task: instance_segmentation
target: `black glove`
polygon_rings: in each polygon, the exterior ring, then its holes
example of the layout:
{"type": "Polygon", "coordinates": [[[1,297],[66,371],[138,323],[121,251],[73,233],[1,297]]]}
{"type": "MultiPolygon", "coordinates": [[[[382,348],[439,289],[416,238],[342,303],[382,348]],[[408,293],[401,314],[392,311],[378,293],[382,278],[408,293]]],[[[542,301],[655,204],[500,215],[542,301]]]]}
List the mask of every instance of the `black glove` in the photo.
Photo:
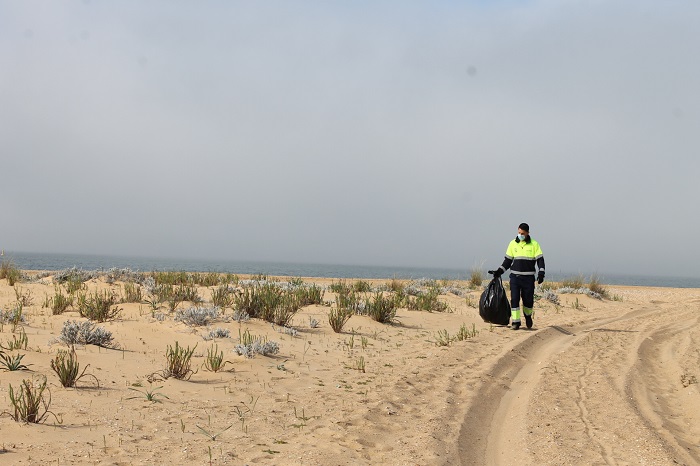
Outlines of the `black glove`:
{"type": "Polygon", "coordinates": [[[538,284],[542,284],[544,280],[544,276],[545,276],[544,272],[540,272],[538,273],[537,282],[538,284]]]}
{"type": "Polygon", "coordinates": [[[503,269],[499,268],[497,269],[488,271],[489,274],[491,274],[496,278],[500,277],[503,273],[503,269]]]}

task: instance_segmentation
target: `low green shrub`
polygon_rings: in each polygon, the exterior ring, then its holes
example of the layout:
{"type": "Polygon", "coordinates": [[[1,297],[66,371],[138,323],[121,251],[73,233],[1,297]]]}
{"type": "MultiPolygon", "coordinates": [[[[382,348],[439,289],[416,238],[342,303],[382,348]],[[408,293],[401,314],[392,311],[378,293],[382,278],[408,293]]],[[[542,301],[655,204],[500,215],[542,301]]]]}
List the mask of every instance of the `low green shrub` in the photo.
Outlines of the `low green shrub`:
{"type": "Polygon", "coordinates": [[[202,303],[203,299],[199,295],[197,289],[195,285],[180,284],[177,288],[174,289],[174,294],[178,297],[180,301],[187,301],[196,304],[202,303]]]}
{"type": "Polygon", "coordinates": [[[356,292],[350,288],[342,288],[337,294],[335,299],[336,307],[340,309],[346,309],[354,313],[362,313],[360,308],[364,308],[364,303],[356,292]]]}
{"type": "Polygon", "coordinates": [[[331,327],[335,333],[340,333],[347,322],[351,317],[355,313],[351,310],[346,308],[339,307],[335,307],[330,310],[328,316],[328,320],[331,327]]]}
{"type": "Polygon", "coordinates": [[[7,324],[11,325],[12,331],[14,333],[16,329],[20,324],[23,324],[27,321],[23,312],[23,306],[21,302],[16,302],[12,308],[8,310],[4,311],[0,310],[0,330],[2,327],[2,325],[7,324]]]}
{"type": "Polygon", "coordinates": [[[230,288],[228,284],[223,284],[215,288],[212,292],[212,304],[223,309],[227,308],[232,306],[234,302],[234,290],[230,288]]]}
{"type": "Polygon", "coordinates": [[[561,283],[561,288],[566,288],[579,289],[584,287],[585,281],[584,276],[579,274],[578,276],[564,279],[561,283]]]}
{"type": "Polygon", "coordinates": [[[391,323],[395,322],[397,309],[395,300],[390,297],[385,297],[382,292],[376,292],[373,297],[366,300],[366,307],[367,315],[374,320],[381,323],[391,323]]]}
{"type": "Polygon", "coordinates": [[[9,396],[13,409],[10,415],[15,422],[36,423],[41,423],[47,418],[49,414],[54,416],[57,422],[61,423],[58,417],[52,412],[49,409],[51,402],[50,393],[47,389],[47,379],[43,376],[43,381],[36,383],[32,380],[23,380],[20,385],[18,393],[13,386],[9,384],[9,396]]]}
{"type": "Polygon", "coordinates": [[[273,321],[275,310],[281,302],[283,291],[274,283],[262,283],[264,284],[245,287],[243,290],[234,300],[235,308],[240,311],[245,311],[251,318],[259,318],[270,321],[273,321]]]}
{"type": "Polygon", "coordinates": [[[72,346],[70,350],[58,350],[57,355],[49,362],[52,369],[57,375],[63,387],[75,387],[78,380],[84,377],[93,377],[99,388],[99,381],[93,374],[85,374],[89,364],[80,373],[80,368],[74,348],[72,346]]]}
{"type": "Polygon", "coordinates": [[[449,310],[449,306],[446,303],[439,300],[439,289],[435,287],[430,287],[425,291],[423,291],[416,296],[409,298],[407,308],[411,310],[420,310],[430,312],[444,312],[449,310]]]}
{"type": "Polygon", "coordinates": [[[329,287],[330,291],[336,293],[349,293],[352,289],[353,288],[349,285],[343,280],[339,280],[338,282],[333,282],[329,287]]]}
{"type": "Polygon", "coordinates": [[[118,317],[122,309],[116,306],[118,299],[115,294],[107,290],[100,291],[95,291],[89,294],[78,294],[78,311],[80,316],[96,322],[104,322],[114,319],[118,317]]]}
{"type": "Polygon", "coordinates": [[[22,359],[26,355],[18,353],[12,356],[0,351],[0,367],[6,371],[10,371],[29,370],[27,365],[21,363],[22,359]]]}
{"type": "MultiPolygon", "coordinates": [[[[137,388],[129,387],[128,386],[129,390],[135,391],[143,395],[144,400],[154,403],[159,403],[163,402],[157,397],[169,398],[167,395],[157,392],[164,387],[162,386],[153,388],[151,383],[149,389],[144,389],[142,390],[137,388]]],[[[134,396],[126,398],[128,400],[134,399],[141,398],[140,396],[134,396]]]]}
{"type": "Polygon", "coordinates": [[[287,293],[283,293],[273,309],[271,309],[267,312],[263,313],[262,318],[267,321],[283,327],[290,325],[292,319],[300,309],[302,307],[298,298],[293,294],[287,293]]]}
{"type": "Polygon", "coordinates": [[[69,294],[67,295],[63,294],[63,290],[59,285],[55,285],[54,290],[54,296],[50,298],[47,296],[43,306],[52,310],[52,315],[60,315],[73,305],[74,299],[74,295],[69,294]]]}
{"type": "Polygon", "coordinates": [[[23,327],[20,332],[19,337],[13,333],[12,337],[12,341],[8,339],[6,345],[0,344],[0,348],[10,351],[17,350],[26,350],[28,345],[28,338],[23,327]]]}
{"type": "Polygon", "coordinates": [[[9,285],[13,286],[22,279],[22,273],[20,269],[18,269],[12,260],[3,260],[0,264],[0,279],[7,279],[9,285]]]}
{"type": "Polygon", "coordinates": [[[470,270],[469,283],[470,287],[474,289],[478,289],[482,286],[484,279],[484,275],[482,267],[475,267],[470,270]]]}
{"type": "Polygon", "coordinates": [[[319,286],[313,284],[309,286],[305,285],[293,288],[292,292],[298,300],[300,306],[317,305],[323,304],[324,290],[319,286]]]}
{"type": "Polygon", "coordinates": [[[588,288],[591,292],[596,293],[603,297],[608,297],[608,292],[604,285],[601,282],[598,276],[592,275],[588,284],[588,288]]]}
{"type": "Polygon", "coordinates": [[[205,359],[204,366],[208,371],[213,372],[217,372],[223,369],[226,363],[232,363],[229,361],[224,361],[223,351],[219,352],[218,349],[218,345],[214,345],[207,350],[207,355],[205,359]]]}
{"type": "Polygon", "coordinates": [[[473,322],[471,330],[466,327],[466,324],[462,324],[458,332],[454,338],[454,340],[458,341],[462,341],[476,337],[479,333],[474,323],[473,322]]]}
{"type": "Polygon", "coordinates": [[[390,291],[396,293],[404,293],[405,286],[404,283],[399,280],[395,279],[394,277],[391,281],[386,284],[386,288],[390,291]]]}
{"type": "Polygon", "coordinates": [[[32,293],[30,289],[23,291],[21,287],[15,286],[14,285],[14,289],[16,298],[16,302],[20,303],[24,307],[28,307],[33,304],[33,300],[32,293]]]}
{"type": "Polygon", "coordinates": [[[176,341],[175,347],[168,345],[166,352],[166,367],[163,372],[163,377],[166,378],[173,377],[180,380],[188,380],[195,373],[191,368],[191,358],[197,346],[196,344],[193,348],[188,347],[186,348],[180,347],[178,342],[176,341]]]}
{"type": "Polygon", "coordinates": [[[127,282],[123,284],[124,296],[121,301],[124,303],[141,303],[143,300],[143,296],[141,287],[137,283],[127,282]]]}
{"type": "Polygon", "coordinates": [[[358,280],[353,283],[352,288],[354,291],[359,292],[371,292],[372,288],[371,284],[367,281],[363,280],[358,280]]]}

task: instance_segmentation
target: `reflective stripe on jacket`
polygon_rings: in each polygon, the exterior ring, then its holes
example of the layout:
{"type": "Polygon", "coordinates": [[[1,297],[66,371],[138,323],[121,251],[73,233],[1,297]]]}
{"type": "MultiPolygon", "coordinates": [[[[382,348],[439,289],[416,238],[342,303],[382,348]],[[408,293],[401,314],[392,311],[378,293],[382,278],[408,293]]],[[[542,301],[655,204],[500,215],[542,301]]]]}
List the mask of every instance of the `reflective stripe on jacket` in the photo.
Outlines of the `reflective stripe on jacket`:
{"type": "Polygon", "coordinates": [[[539,244],[528,236],[523,242],[517,237],[509,243],[503,263],[501,267],[504,271],[510,268],[512,273],[518,275],[535,275],[535,265],[543,275],[545,271],[545,264],[543,254],[539,244]]]}

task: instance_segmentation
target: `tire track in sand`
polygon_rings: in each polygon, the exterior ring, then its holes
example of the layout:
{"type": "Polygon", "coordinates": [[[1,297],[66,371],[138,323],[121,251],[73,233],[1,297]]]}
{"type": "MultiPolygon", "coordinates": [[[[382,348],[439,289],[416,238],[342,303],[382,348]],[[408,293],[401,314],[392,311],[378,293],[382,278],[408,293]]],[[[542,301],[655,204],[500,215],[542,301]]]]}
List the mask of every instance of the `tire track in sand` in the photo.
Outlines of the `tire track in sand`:
{"type": "MultiPolygon", "coordinates": [[[[669,450],[673,452],[687,464],[700,464],[700,452],[696,440],[700,431],[697,427],[698,419],[692,419],[692,414],[683,408],[683,403],[688,401],[675,399],[673,384],[668,381],[674,379],[671,367],[677,365],[672,362],[678,355],[674,354],[674,345],[680,346],[688,352],[693,349],[692,341],[693,335],[682,331],[689,329],[688,320],[675,321],[669,324],[657,325],[661,320],[656,318],[657,328],[649,333],[641,343],[637,351],[638,357],[637,361],[627,375],[625,386],[625,392],[639,415],[650,429],[656,431],[669,450]],[[690,427],[677,424],[674,420],[680,410],[691,416],[690,427]]],[[[690,326],[697,326],[697,319],[690,326]]]]}
{"type": "Polygon", "coordinates": [[[458,444],[458,453],[462,465],[482,465],[525,464],[528,460],[523,454],[523,441],[515,427],[523,423],[527,414],[528,399],[532,392],[542,360],[567,348],[574,340],[575,334],[559,327],[551,327],[538,331],[514,346],[501,357],[489,372],[478,391],[475,401],[468,410],[465,421],[461,427],[458,444]]]}
{"type": "MultiPolygon", "coordinates": [[[[618,317],[589,323],[569,330],[559,327],[550,327],[537,331],[523,340],[517,342],[508,350],[504,351],[485,377],[467,413],[460,430],[457,449],[460,465],[529,465],[532,460],[528,455],[527,440],[523,434],[526,424],[529,400],[533,394],[539,378],[539,372],[556,355],[565,351],[578,340],[577,334],[582,331],[603,327],[613,322],[643,317],[657,311],[654,309],[640,309],[618,317]]],[[[609,446],[596,440],[589,421],[589,438],[599,446],[607,462],[612,465],[609,446]]],[[[579,393],[586,388],[578,387],[579,393]]],[[[585,399],[578,402],[585,403],[585,399]]]]}
{"type": "Polygon", "coordinates": [[[589,359],[584,370],[578,378],[577,394],[578,396],[576,403],[579,409],[579,415],[584,425],[585,432],[589,439],[597,445],[600,451],[601,456],[609,466],[616,466],[617,462],[614,460],[613,451],[608,443],[601,441],[596,438],[594,426],[589,417],[587,405],[587,395],[588,385],[587,381],[591,374],[591,367],[595,365],[598,361],[600,356],[600,350],[596,350],[592,358],[589,359]]]}

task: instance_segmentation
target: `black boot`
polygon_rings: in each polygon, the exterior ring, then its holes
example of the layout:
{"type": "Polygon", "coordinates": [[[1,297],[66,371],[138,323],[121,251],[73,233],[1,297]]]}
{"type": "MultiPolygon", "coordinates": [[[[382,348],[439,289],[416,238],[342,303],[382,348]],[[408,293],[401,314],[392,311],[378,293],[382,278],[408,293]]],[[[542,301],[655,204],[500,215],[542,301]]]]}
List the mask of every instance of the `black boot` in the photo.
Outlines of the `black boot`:
{"type": "Polygon", "coordinates": [[[526,326],[529,330],[530,329],[533,327],[533,320],[531,315],[525,315],[526,326]]]}
{"type": "Polygon", "coordinates": [[[512,322],[511,327],[514,330],[518,330],[520,327],[520,322],[512,322]]]}

